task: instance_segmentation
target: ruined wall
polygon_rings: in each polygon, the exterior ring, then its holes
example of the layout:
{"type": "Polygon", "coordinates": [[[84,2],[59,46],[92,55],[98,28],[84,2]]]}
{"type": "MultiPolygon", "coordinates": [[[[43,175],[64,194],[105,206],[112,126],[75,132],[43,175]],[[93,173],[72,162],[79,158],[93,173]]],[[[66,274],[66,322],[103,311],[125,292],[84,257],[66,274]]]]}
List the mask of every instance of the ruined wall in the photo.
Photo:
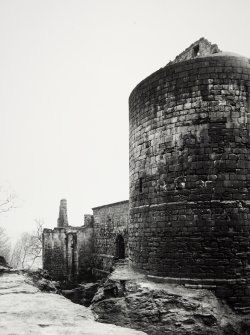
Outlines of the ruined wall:
{"type": "Polygon", "coordinates": [[[94,264],[94,239],[93,220],[92,216],[88,215],[86,215],[84,228],[80,228],[82,229],[77,233],[78,239],[77,251],[78,257],[78,273],[79,271],[78,279],[80,280],[86,279],[90,279],[92,276],[92,271],[94,264]]]}
{"type": "Polygon", "coordinates": [[[93,226],[90,224],[89,226],[79,227],[73,227],[48,229],[44,229],[43,236],[43,268],[49,271],[50,275],[56,280],[60,280],[79,281],[88,279],[92,276],[93,258],[93,226]]]}
{"type": "Polygon", "coordinates": [[[202,283],[216,289],[218,295],[229,297],[232,304],[240,308],[250,307],[250,255],[250,143],[249,139],[250,111],[249,106],[250,68],[249,59],[221,53],[217,53],[166,66],[145,79],[135,88],[130,97],[130,217],[131,223],[129,229],[129,255],[131,265],[152,275],[192,280],[192,284],[202,283]]]}
{"type": "Polygon", "coordinates": [[[54,229],[44,229],[43,234],[43,268],[49,271],[50,274],[54,279],[63,280],[67,278],[67,274],[66,251],[66,232],[64,228],[56,228],[54,229]]]}
{"type": "MultiPolygon", "coordinates": [[[[63,280],[78,281],[91,279],[92,275],[99,277],[108,274],[114,263],[114,259],[127,257],[128,229],[128,201],[120,202],[93,208],[93,215],[84,215],[84,226],[78,227],[74,227],[66,225],[62,228],[62,221],[58,220],[58,227],[53,229],[44,229],[43,236],[43,265],[44,269],[48,270],[53,278],[57,280],[63,280]]],[[[67,209],[64,202],[61,201],[59,213],[59,219],[63,204],[63,213],[67,216],[67,209]]]]}
{"type": "Polygon", "coordinates": [[[103,273],[109,273],[111,268],[113,264],[114,258],[117,258],[117,237],[121,235],[124,240],[125,252],[125,257],[127,257],[128,230],[128,201],[124,201],[116,203],[93,208],[94,233],[95,261],[95,273],[97,276],[103,273]]]}
{"type": "Polygon", "coordinates": [[[174,61],[169,63],[170,64],[171,64],[184,61],[200,56],[205,56],[208,54],[212,54],[220,52],[219,48],[216,44],[212,44],[207,40],[204,38],[202,38],[195,42],[191,45],[189,47],[176,57],[174,61]]]}

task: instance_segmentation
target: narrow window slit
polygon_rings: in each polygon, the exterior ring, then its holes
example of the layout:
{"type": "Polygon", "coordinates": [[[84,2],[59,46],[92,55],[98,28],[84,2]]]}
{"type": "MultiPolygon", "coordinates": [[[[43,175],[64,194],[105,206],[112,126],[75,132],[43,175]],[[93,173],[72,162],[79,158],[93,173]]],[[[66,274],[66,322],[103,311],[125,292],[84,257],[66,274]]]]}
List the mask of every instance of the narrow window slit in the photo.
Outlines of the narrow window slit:
{"type": "Polygon", "coordinates": [[[143,187],[142,182],[142,178],[139,178],[139,192],[142,193],[142,185],[143,187]]]}

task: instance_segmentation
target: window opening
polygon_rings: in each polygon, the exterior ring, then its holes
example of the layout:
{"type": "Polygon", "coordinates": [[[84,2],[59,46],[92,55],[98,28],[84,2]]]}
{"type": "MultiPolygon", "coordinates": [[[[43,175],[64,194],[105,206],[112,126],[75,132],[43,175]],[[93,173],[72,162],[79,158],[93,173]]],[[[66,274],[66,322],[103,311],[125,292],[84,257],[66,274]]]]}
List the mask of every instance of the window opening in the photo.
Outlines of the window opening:
{"type": "Polygon", "coordinates": [[[142,193],[142,178],[139,178],[139,192],[142,193]]]}
{"type": "Polygon", "coordinates": [[[193,53],[194,57],[201,55],[200,54],[199,48],[199,44],[197,45],[193,48],[193,53]]]}

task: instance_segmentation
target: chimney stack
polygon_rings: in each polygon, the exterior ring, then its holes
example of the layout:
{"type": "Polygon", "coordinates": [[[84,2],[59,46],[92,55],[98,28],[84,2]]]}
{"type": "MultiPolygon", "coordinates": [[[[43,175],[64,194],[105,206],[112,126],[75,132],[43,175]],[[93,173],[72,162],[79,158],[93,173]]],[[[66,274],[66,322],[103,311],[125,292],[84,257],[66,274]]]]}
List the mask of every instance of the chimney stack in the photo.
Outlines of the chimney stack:
{"type": "Polygon", "coordinates": [[[67,201],[66,199],[62,199],[60,202],[59,212],[59,216],[57,222],[57,227],[61,228],[66,227],[68,226],[67,209],[67,201]]]}

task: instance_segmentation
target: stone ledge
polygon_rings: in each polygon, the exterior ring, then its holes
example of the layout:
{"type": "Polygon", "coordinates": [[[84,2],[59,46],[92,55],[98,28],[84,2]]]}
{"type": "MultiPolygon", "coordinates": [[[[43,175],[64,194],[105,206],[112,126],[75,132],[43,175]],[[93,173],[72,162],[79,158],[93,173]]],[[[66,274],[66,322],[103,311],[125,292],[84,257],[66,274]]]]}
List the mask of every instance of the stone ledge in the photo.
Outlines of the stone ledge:
{"type": "Polygon", "coordinates": [[[199,288],[203,288],[201,287],[204,283],[204,285],[209,286],[215,286],[216,288],[216,284],[220,285],[231,284],[229,285],[238,284],[246,284],[246,279],[238,278],[240,279],[233,279],[235,278],[227,279],[211,279],[191,278],[184,278],[164,277],[150,275],[146,275],[146,278],[153,281],[161,283],[168,283],[185,284],[185,286],[190,284],[191,286],[192,284],[195,286],[199,285],[199,288]]]}
{"type": "Polygon", "coordinates": [[[108,258],[112,259],[115,257],[113,255],[105,254],[93,254],[93,257],[108,258]]]}

